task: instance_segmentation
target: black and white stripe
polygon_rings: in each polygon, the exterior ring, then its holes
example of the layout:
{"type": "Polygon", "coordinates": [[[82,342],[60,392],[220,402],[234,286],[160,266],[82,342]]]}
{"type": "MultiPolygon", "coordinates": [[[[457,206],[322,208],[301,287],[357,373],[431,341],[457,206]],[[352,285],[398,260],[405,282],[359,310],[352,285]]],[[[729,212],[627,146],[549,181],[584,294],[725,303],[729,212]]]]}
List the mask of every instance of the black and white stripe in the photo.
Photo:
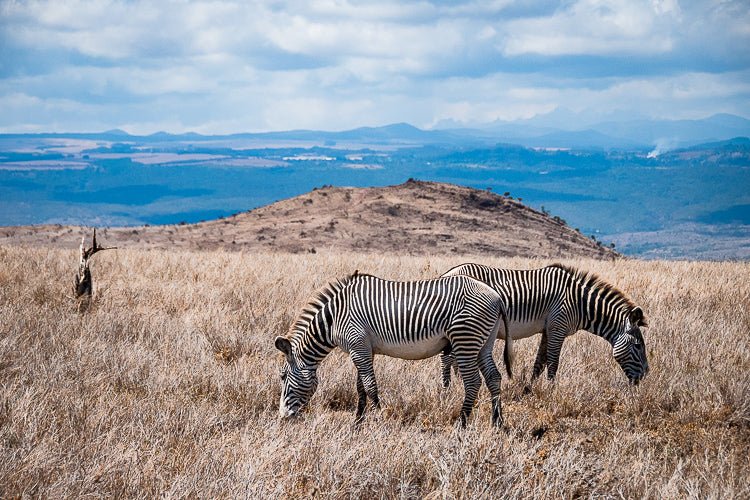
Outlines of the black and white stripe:
{"type": "MultiPolygon", "coordinates": [[[[647,325],[641,308],[636,306],[620,291],[593,274],[558,264],[538,269],[518,270],[493,268],[477,264],[463,264],[448,271],[443,276],[470,276],[487,284],[501,295],[507,308],[510,332],[513,339],[525,338],[542,332],[532,375],[532,380],[538,377],[546,367],[548,378],[553,379],[557,372],[561,350],[565,338],[579,330],[586,330],[607,340],[613,346],[613,355],[631,382],[637,384],[649,370],[643,335],[639,327],[647,325]]],[[[446,387],[449,383],[452,358],[450,352],[446,351],[441,358],[443,382],[446,387]]]]}
{"type": "MultiPolygon", "coordinates": [[[[502,423],[500,399],[500,375],[492,357],[493,342],[501,325],[507,326],[505,307],[498,293],[485,284],[466,276],[455,276],[423,281],[401,282],[383,280],[373,276],[356,274],[322,288],[301,314],[287,337],[277,337],[274,345],[287,356],[282,372],[282,390],[279,410],[283,417],[295,415],[308,403],[317,386],[317,366],[335,346],[349,354],[357,370],[358,407],[356,416],[358,421],[364,416],[368,397],[377,408],[380,404],[373,365],[374,353],[405,359],[424,359],[435,355],[450,345],[464,383],[465,395],[460,418],[464,425],[472,410],[483,378],[492,396],[494,426],[502,423]]],[[[510,337],[505,334],[506,342],[504,359],[506,368],[510,376],[512,346],[510,337]]]]}

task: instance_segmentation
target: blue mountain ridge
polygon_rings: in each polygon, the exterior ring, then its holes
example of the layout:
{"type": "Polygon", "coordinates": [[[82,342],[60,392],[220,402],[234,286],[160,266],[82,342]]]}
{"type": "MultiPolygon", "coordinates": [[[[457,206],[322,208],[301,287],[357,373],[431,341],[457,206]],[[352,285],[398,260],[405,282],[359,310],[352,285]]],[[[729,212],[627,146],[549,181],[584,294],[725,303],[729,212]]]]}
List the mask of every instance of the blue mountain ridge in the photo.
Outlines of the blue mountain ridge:
{"type": "Polygon", "coordinates": [[[582,130],[568,130],[535,124],[534,120],[496,123],[484,128],[450,128],[424,130],[407,123],[401,123],[372,127],[362,127],[341,131],[298,130],[205,135],[193,132],[175,134],[162,131],[147,135],[134,135],[118,129],[101,132],[41,133],[0,134],[0,138],[71,138],[112,141],[116,142],[131,139],[143,142],[172,142],[186,141],[197,142],[220,139],[240,139],[301,141],[333,144],[339,142],[367,142],[375,144],[412,145],[488,145],[501,142],[537,148],[609,149],[648,149],[657,147],[661,150],[678,149],[750,135],[750,120],[736,115],[726,114],[717,114],[701,120],[641,120],[604,122],[592,125],[582,130]]]}

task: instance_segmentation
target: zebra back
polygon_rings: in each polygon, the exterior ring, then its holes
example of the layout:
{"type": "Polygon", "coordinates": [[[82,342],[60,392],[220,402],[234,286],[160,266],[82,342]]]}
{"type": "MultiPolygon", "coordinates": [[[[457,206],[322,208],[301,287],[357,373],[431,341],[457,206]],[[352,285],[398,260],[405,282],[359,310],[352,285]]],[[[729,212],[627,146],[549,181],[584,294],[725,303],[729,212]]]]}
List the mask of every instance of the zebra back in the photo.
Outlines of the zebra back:
{"type": "MultiPolygon", "coordinates": [[[[466,263],[452,268],[441,276],[464,275],[473,277],[486,283],[502,296],[508,310],[508,317],[511,322],[527,322],[554,312],[566,315],[566,320],[572,328],[587,330],[608,340],[621,331],[626,320],[637,314],[640,309],[619,289],[592,273],[561,264],[554,264],[541,268],[526,270],[495,268],[473,263],[466,263]]],[[[640,326],[646,325],[641,315],[640,326]]]]}

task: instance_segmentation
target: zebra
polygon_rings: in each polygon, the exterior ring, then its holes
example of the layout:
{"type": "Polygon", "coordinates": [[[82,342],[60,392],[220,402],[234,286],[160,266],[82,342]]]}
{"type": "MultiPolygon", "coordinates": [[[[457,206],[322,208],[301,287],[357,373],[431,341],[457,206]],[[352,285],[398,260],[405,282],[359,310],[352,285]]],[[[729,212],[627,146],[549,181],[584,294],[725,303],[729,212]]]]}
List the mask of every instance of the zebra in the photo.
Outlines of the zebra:
{"type": "MultiPolygon", "coordinates": [[[[532,383],[546,368],[548,379],[553,380],[557,373],[561,348],[565,338],[582,329],[600,336],[611,344],[614,359],[618,362],[631,384],[637,385],[649,370],[644,337],[640,328],[648,326],[642,309],[634,304],[626,295],[594,274],[559,264],[531,270],[517,270],[493,268],[478,264],[469,263],[456,266],[441,276],[470,276],[488,284],[504,298],[507,309],[511,337],[515,340],[542,333],[532,373],[532,383]]],[[[454,359],[448,345],[441,354],[441,366],[443,386],[449,386],[454,359]]]]}
{"type": "Polygon", "coordinates": [[[318,382],[316,371],[320,362],[337,346],[348,353],[356,368],[358,399],[355,424],[363,420],[368,397],[375,408],[381,407],[373,367],[373,354],[380,354],[403,359],[424,359],[434,356],[450,344],[464,383],[465,397],[461,409],[461,425],[465,426],[478,395],[481,384],[480,373],[492,396],[492,425],[501,427],[500,375],[492,357],[492,347],[502,321],[505,326],[504,362],[508,375],[512,377],[512,339],[508,336],[506,309],[499,295],[487,285],[467,276],[454,276],[429,280],[404,282],[383,280],[374,276],[356,273],[345,278],[334,281],[318,291],[293,324],[288,335],[275,337],[275,347],[286,356],[280,374],[282,382],[279,411],[282,418],[295,416],[305,407],[315,392],[318,382]]]}

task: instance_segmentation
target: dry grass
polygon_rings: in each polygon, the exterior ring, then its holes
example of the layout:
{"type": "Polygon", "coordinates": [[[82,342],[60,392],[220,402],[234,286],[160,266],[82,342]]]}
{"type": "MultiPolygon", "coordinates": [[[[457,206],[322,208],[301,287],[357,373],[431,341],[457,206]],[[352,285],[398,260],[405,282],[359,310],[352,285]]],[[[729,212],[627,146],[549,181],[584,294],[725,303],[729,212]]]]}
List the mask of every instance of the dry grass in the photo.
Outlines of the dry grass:
{"type": "MultiPolygon", "coordinates": [[[[466,258],[411,258],[346,255],[275,256],[216,252],[197,253],[114,251],[98,256],[92,267],[97,292],[91,312],[77,315],[70,291],[77,258],[75,251],[0,247],[0,497],[28,496],[227,497],[312,496],[549,497],[749,497],[750,451],[750,265],[738,263],[610,262],[567,262],[595,271],[630,294],[647,311],[651,374],[637,390],[630,389],[604,342],[583,332],[566,341],[557,385],[539,382],[530,397],[522,395],[539,337],[517,342],[517,379],[502,382],[507,431],[491,430],[487,390],[468,429],[455,428],[463,390],[456,383],[447,391],[440,390],[438,359],[415,362],[378,358],[376,364],[385,410],[370,414],[360,429],[351,428],[356,400],[353,367],[346,357],[336,352],[321,366],[321,384],[308,413],[297,422],[281,423],[277,418],[279,356],[271,340],[285,331],[311,292],[330,279],[358,269],[385,277],[408,279],[434,276],[466,258]]],[[[522,268],[542,265],[541,261],[480,259],[487,264],[522,268]]]]}

